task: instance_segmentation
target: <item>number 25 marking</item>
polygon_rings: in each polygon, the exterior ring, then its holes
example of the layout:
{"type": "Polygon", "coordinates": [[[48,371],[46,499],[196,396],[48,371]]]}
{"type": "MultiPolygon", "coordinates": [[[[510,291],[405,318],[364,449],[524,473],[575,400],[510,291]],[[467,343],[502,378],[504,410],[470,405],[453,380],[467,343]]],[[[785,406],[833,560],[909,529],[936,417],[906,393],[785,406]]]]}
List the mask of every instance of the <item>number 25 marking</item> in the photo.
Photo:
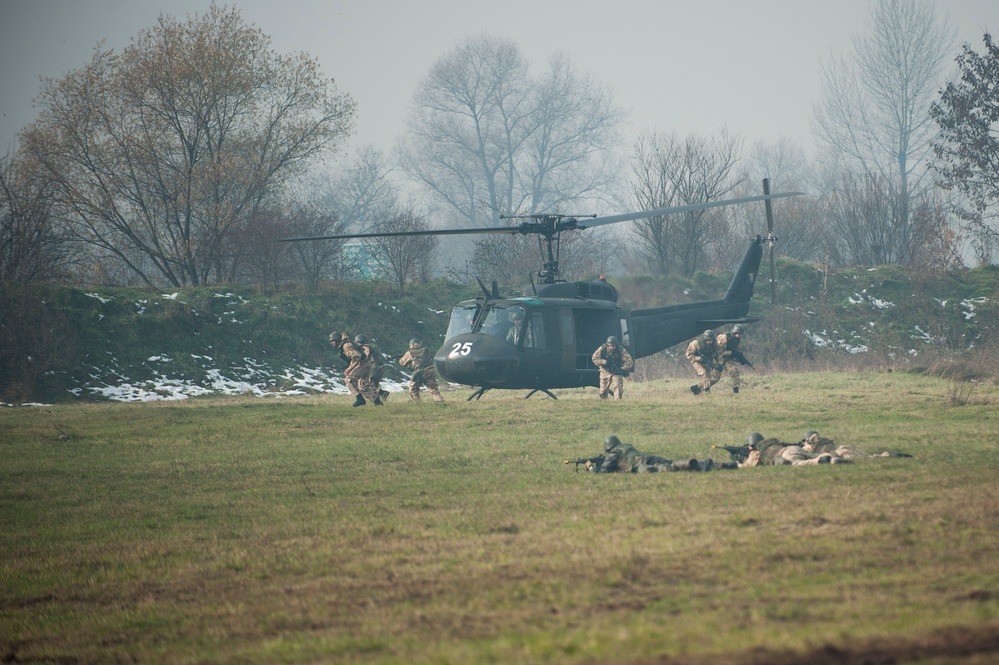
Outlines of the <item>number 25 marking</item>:
{"type": "Polygon", "coordinates": [[[457,355],[466,356],[471,352],[473,344],[472,342],[467,342],[463,343],[454,343],[452,350],[448,355],[453,357],[457,355]]]}

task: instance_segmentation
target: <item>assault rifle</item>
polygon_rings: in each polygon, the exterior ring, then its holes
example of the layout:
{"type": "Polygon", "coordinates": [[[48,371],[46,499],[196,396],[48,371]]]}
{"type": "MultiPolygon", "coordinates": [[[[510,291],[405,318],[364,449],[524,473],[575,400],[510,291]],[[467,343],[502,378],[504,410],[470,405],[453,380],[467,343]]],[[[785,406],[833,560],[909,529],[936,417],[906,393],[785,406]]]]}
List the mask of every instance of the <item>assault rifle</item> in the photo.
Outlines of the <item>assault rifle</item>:
{"type": "Polygon", "coordinates": [[[628,377],[632,372],[632,370],[623,370],[620,364],[614,358],[607,358],[604,367],[605,370],[613,374],[628,377]]]}
{"type": "Polygon", "coordinates": [[[743,462],[747,459],[751,449],[747,445],[741,446],[729,446],[711,445],[712,449],[722,449],[727,451],[733,461],[743,462]]]}
{"type": "Polygon", "coordinates": [[[602,465],[606,456],[601,455],[587,458],[578,458],[574,460],[565,459],[563,463],[567,465],[571,463],[575,463],[575,470],[578,474],[579,465],[583,464],[587,470],[598,468],[602,465]]]}
{"type": "Polygon", "coordinates": [[[734,348],[731,352],[730,357],[734,360],[740,363],[741,365],[748,366],[755,371],[756,371],[755,367],[752,364],[745,356],[742,351],[734,348]]]}

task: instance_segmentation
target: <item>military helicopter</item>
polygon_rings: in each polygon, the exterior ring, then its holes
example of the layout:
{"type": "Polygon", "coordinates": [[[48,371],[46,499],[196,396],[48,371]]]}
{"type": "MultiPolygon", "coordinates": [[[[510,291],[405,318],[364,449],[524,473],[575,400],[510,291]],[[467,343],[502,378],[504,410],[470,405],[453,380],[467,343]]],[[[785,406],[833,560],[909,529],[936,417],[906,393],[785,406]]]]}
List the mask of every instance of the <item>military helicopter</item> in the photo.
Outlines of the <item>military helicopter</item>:
{"type": "Polygon", "coordinates": [[[423,235],[487,234],[536,234],[545,242],[542,268],[522,297],[501,297],[494,281],[490,290],[480,279],[481,297],[460,302],[453,307],[443,346],[433,356],[436,372],[447,381],[477,388],[466,400],[477,399],[491,389],[528,390],[525,400],[539,391],[556,400],[553,389],[598,386],[599,371],[591,360],[592,352],[612,335],[636,358],[649,356],[720,325],[757,322],[760,317],[747,317],[765,243],[769,246],[772,267],[775,241],[771,199],[802,195],[801,191],[771,194],[765,179],[763,195],[599,217],[544,214],[505,217],[524,221],[507,227],[477,228],[350,234],[282,239],[293,241],[423,235]],[[766,203],[768,232],[766,238],[759,235],[752,239],[725,295],[720,299],[629,311],[618,305],[618,291],[605,280],[567,282],[559,279],[558,254],[560,234],[620,222],[759,201],[766,203]]]}

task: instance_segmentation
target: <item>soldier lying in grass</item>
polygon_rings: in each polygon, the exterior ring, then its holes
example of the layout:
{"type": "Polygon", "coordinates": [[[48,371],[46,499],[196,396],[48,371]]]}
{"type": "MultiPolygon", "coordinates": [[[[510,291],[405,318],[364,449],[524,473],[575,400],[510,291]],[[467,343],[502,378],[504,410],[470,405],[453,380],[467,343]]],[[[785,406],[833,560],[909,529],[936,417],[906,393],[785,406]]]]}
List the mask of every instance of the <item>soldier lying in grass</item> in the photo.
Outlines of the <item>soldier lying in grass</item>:
{"type": "MultiPolygon", "coordinates": [[[[592,473],[650,473],[664,471],[709,471],[715,466],[712,459],[701,460],[693,459],[674,460],[656,455],[643,454],[630,444],[624,443],[615,435],[608,435],[604,441],[604,454],[588,458],[579,458],[575,460],[565,460],[564,464],[575,463],[577,471],[581,463],[592,473]]],[[[736,463],[726,463],[720,466],[727,469],[737,468],[736,463]]]]}

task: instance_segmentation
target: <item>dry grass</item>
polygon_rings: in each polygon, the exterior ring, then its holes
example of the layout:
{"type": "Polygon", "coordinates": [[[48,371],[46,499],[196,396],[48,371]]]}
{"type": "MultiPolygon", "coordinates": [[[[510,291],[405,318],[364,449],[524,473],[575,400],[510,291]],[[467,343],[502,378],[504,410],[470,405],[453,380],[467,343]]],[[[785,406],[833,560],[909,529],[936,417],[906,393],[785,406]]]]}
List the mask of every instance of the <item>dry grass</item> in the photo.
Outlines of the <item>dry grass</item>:
{"type": "Polygon", "coordinates": [[[971,662],[999,654],[999,504],[996,500],[996,387],[983,383],[969,403],[954,405],[948,380],[934,375],[870,374],[748,375],[746,391],[693,398],[682,380],[628,384],[624,403],[600,403],[591,391],[565,391],[558,402],[496,392],[470,404],[459,391],[445,405],[406,403],[396,395],[384,409],[351,409],[345,396],[282,400],[220,399],[137,405],[79,405],[0,410],[4,464],[0,474],[0,657],[7,662],[60,661],[448,663],[573,662],[695,663],[830,662],[971,662]],[[867,450],[902,449],[916,458],[861,461],[855,465],[626,476],[575,475],[562,459],[598,453],[604,433],[614,432],[643,450],[674,457],[706,457],[712,443],[739,443],[750,430],[791,440],[810,427],[867,450]]]}

